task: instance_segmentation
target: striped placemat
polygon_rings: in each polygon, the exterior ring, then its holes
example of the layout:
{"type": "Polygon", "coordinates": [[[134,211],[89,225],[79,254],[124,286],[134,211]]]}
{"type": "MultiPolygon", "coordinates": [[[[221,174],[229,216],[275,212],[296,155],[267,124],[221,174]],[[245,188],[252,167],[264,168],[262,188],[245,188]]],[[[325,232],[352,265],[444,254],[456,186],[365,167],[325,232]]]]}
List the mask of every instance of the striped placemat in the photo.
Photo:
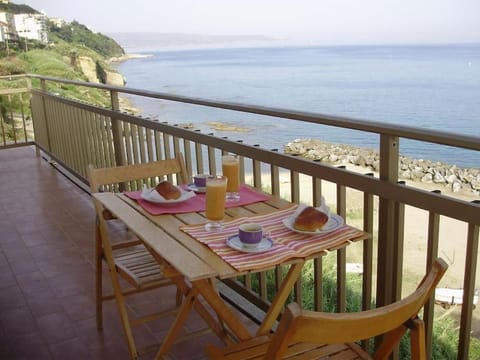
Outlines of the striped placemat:
{"type": "Polygon", "coordinates": [[[277,211],[270,214],[239,218],[225,223],[224,231],[218,233],[205,231],[204,225],[184,225],[180,229],[207,246],[238,271],[246,271],[272,267],[293,258],[304,258],[312,254],[333,249],[348,243],[353,239],[364,235],[363,231],[344,225],[333,231],[323,234],[313,235],[297,233],[287,228],[281,221],[287,217],[292,216],[296,209],[296,205],[286,209],[277,211]],[[226,239],[231,236],[237,234],[239,225],[251,222],[261,224],[266,232],[270,234],[273,241],[273,247],[267,251],[260,253],[246,253],[232,249],[226,243],[226,239]]]}

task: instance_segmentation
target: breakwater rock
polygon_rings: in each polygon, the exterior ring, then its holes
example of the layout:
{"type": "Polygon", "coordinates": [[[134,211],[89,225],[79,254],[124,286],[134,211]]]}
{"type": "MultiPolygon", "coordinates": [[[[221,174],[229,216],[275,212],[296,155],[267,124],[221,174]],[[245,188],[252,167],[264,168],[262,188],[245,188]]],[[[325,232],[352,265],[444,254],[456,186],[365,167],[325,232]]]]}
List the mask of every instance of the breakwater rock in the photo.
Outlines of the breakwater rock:
{"type": "MultiPolygon", "coordinates": [[[[405,156],[400,156],[399,173],[399,178],[405,180],[418,181],[424,183],[430,183],[442,185],[453,192],[466,191],[470,191],[475,195],[480,196],[480,169],[476,168],[463,168],[453,165],[421,159],[416,159],[405,156]]],[[[341,144],[336,144],[314,139],[297,139],[284,146],[284,152],[288,154],[302,156],[308,159],[319,161],[335,165],[346,165],[350,164],[362,167],[378,172],[380,164],[380,157],[378,151],[341,144]]]]}

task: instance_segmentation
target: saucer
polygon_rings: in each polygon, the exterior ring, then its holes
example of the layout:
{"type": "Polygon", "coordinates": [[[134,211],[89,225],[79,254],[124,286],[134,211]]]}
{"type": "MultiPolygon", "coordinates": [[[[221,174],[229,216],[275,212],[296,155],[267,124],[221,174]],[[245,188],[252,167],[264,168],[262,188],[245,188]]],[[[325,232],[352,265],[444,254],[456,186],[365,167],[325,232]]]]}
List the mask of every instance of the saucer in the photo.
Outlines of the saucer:
{"type": "Polygon", "coordinates": [[[269,250],[273,245],[273,241],[269,238],[263,237],[259,244],[253,245],[246,245],[241,242],[239,238],[238,234],[235,235],[231,236],[226,240],[226,244],[233,249],[243,252],[250,253],[258,253],[263,252],[269,250]]]}
{"type": "Polygon", "coordinates": [[[191,190],[198,193],[205,193],[206,191],[206,187],[198,187],[194,184],[188,184],[187,187],[187,189],[191,190]]]}

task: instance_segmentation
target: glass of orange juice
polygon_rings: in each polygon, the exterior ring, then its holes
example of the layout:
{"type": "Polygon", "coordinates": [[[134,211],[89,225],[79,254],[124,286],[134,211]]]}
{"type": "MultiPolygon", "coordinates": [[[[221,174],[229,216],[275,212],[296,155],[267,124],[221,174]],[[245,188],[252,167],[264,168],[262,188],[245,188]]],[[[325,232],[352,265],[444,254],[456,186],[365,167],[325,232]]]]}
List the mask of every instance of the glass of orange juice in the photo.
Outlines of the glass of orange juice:
{"type": "Polygon", "coordinates": [[[222,221],[224,217],[226,196],[227,177],[223,176],[211,176],[207,178],[206,185],[206,216],[209,221],[205,225],[205,229],[208,231],[214,231],[218,232],[223,230],[223,223],[222,221]]]}
{"type": "Polygon", "coordinates": [[[223,175],[228,179],[227,183],[226,194],[226,201],[239,201],[240,199],[239,191],[240,181],[240,167],[239,158],[234,155],[223,155],[222,158],[222,169],[223,175]]]}

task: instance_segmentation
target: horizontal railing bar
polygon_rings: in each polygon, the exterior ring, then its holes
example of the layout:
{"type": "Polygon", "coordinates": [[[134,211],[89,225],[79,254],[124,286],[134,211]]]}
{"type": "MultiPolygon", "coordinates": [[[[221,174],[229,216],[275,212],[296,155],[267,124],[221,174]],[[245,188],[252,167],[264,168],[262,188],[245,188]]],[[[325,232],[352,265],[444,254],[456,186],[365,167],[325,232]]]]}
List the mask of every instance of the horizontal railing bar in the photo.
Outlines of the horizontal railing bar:
{"type": "Polygon", "coordinates": [[[410,205],[474,224],[480,224],[480,204],[476,204],[419,189],[382,180],[366,175],[356,173],[299,157],[286,155],[281,153],[222,138],[177,126],[145,119],[135,116],[110,110],[64,98],[60,98],[35,90],[34,92],[77,107],[145,127],[204,144],[211,147],[220,148],[233,153],[284,168],[291,168],[298,172],[342,185],[410,205]]]}
{"type": "MultiPolygon", "coordinates": [[[[0,80],[10,80],[24,78],[32,77],[32,75],[30,74],[18,74],[16,75],[6,75],[0,76],[0,80]]],[[[42,76],[35,76],[40,78],[42,76]]]]}
{"type": "Polygon", "coordinates": [[[10,89],[0,89],[0,95],[7,95],[11,94],[24,93],[29,91],[29,89],[27,88],[12,88],[10,89]]]}
{"type": "Polygon", "coordinates": [[[0,145],[0,149],[7,149],[21,147],[35,145],[37,144],[33,141],[27,141],[25,142],[19,142],[15,144],[16,143],[8,144],[8,143],[4,145],[5,144],[0,145]]]}
{"type": "Polygon", "coordinates": [[[61,79],[36,75],[30,75],[31,77],[81,86],[92,87],[134,95],[211,107],[282,118],[332,126],[379,134],[384,134],[421,141],[475,150],[480,150],[480,137],[458,134],[430,129],[424,129],[413,127],[389,124],[379,122],[308,112],[297,111],[253,105],[247,105],[238,103],[217,101],[156,92],[108,85],[87,83],[78,81],[61,79]]]}

